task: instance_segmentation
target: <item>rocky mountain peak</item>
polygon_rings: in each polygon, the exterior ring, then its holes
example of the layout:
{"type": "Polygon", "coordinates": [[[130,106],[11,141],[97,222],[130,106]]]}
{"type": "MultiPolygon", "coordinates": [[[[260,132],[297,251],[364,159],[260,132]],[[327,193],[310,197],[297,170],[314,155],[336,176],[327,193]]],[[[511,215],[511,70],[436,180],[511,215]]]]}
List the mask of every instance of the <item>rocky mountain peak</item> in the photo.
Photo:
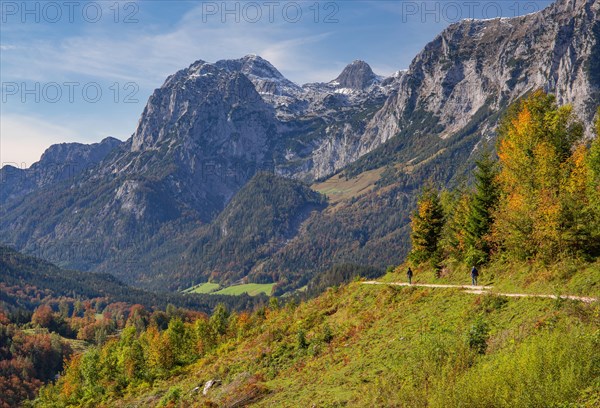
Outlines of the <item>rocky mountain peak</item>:
{"type": "Polygon", "coordinates": [[[263,78],[280,79],[285,79],[283,75],[268,61],[259,56],[254,54],[251,54],[244,57],[239,60],[242,64],[240,71],[245,74],[253,75],[259,77],[263,78]]]}
{"type": "Polygon", "coordinates": [[[214,64],[219,68],[231,72],[238,72],[246,75],[254,85],[257,91],[261,94],[292,96],[296,95],[301,88],[284,77],[270,62],[255,54],[249,54],[239,59],[229,60],[220,60],[214,64]]]}
{"type": "Polygon", "coordinates": [[[208,143],[211,136],[227,138],[234,130],[234,122],[238,121],[237,116],[247,108],[246,113],[270,110],[262,100],[249,77],[241,72],[242,66],[241,60],[229,60],[213,63],[199,61],[169,78],[162,87],[156,90],[149,99],[132,140],[132,152],[158,148],[165,141],[201,141],[208,143]]]}
{"type": "Polygon", "coordinates": [[[97,163],[103,159],[109,153],[124,142],[112,137],[107,137],[100,142],[91,144],[73,143],[63,143],[52,145],[43,153],[39,161],[35,166],[42,166],[59,163],[63,164],[68,163],[76,164],[85,163],[97,163]]]}
{"type": "Polygon", "coordinates": [[[344,68],[343,72],[330,84],[336,84],[343,88],[348,88],[356,90],[363,90],[367,88],[377,81],[378,78],[367,63],[361,60],[355,60],[344,68]]]}

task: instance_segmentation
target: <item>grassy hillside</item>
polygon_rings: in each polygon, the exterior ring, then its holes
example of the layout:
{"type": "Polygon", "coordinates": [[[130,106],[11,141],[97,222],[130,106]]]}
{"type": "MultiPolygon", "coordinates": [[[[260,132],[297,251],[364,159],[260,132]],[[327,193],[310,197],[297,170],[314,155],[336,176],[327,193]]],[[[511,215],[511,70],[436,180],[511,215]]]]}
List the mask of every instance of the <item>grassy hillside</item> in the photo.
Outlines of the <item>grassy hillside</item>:
{"type": "Polygon", "coordinates": [[[191,287],[187,289],[183,290],[183,293],[200,293],[205,294],[212,293],[220,289],[221,287],[220,285],[216,283],[206,282],[191,287]]]}
{"type": "MultiPolygon", "coordinates": [[[[276,305],[252,315],[231,315],[227,321],[227,330],[216,347],[198,356],[194,363],[180,365],[167,374],[130,380],[124,388],[114,388],[113,381],[96,378],[93,389],[86,385],[86,369],[75,363],[57,385],[46,389],[36,406],[93,405],[121,407],[130,406],[240,406],[251,403],[263,407],[334,406],[481,407],[520,407],[543,406],[596,407],[600,400],[600,304],[532,298],[511,299],[487,295],[472,295],[453,290],[409,287],[371,286],[356,282],[338,289],[331,289],[317,299],[295,306],[291,304],[279,309],[276,305]],[[201,391],[207,380],[219,380],[205,397],[201,391]]],[[[100,356],[127,346],[120,342],[107,345],[100,356]]],[[[203,325],[189,325],[190,334],[203,325]]]]}
{"type": "Polygon", "coordinates": [[[262,284],[249,283],[251,284],[234,285],[220,290],[214,293],[216,294],[225,295],[232,295],[237,296],[243,294],[248,294],[251,296],[255,296],[259,294],[271,295],[274,285],[276,285],[272,283],[262,284]]]}
{"type": "Polygon", "coordinates": [[[376,187],[376,183],[380,180],[381,176],[385,169],[384,167],[364,172],[352,178],[347,178],[340,174],[335,175],[321,182],[316,183],[311,187],[315,190],[326,196],[335,209],[335,204],[340,202],[347,201],[371,191],[376,187]]]}
{"type": "Polygon", "coordinates": [[[255,296],[261,294],[270,295],[275,284],[271,283],[261,284],[253,283],[234,285],[223,288],[218,283],[211,283],[207,282],[189,288],[183,291],[183,293],[211,294],[220,295],[240,296],[238,295],[247,294],[251,296],[255,296]]]}

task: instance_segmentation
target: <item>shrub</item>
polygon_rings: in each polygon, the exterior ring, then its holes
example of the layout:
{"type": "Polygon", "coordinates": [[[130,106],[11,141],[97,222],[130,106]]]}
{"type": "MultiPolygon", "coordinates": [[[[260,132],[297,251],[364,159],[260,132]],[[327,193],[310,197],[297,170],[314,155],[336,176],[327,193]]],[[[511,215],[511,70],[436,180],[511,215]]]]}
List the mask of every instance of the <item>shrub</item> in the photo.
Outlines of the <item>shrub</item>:
{"type": "Polygon", "coordinates": [[[160,407],[164,407],[173,406],[180,400],[182,393],[182,391],[180,387],[171,387],[163,397],[160,401],[158,405],[160,407]]]}
{"type": "Polygon", "coordinates": [[[299,329],[297,333],[297,348],[302,349],[306,349],[308,346],[308,341],[307,341],[305,332],[303,329],[299,329]]]}
{"type": "Polygon", "coordinates": [[[323,329],[323,341],[326,343],[330,343],[333,339],[333,334],[331,328],[328,324],[325,324],[324,328],[323,329]]]}
{"type": "Polygon", "coordinates": [[[468,333],[468,343],[469,347],[475,351],[480,354],[485,354],[487,347],[487,341],[489,337],[489,328],[486,322],[479,318],[474,323],[471,327],[468,333]]]}

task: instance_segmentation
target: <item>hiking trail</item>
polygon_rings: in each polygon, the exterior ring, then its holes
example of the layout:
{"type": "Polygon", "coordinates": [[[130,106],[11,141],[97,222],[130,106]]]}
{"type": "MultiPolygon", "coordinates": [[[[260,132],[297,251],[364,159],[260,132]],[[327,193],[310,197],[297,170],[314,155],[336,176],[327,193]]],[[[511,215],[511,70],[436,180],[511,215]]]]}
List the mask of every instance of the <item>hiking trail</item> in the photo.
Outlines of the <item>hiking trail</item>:
{"type": "Polygon", "coordinates": [[[416,283],[410,284],[406,282],[390,282],[366,281],[362,284],[375,285],[409,286],[420,287],[443,288],[453,288],[464,289],[464,293],[477,294],[489,293],[500,296],[513,297],[539,297],[537,298],[567,299],[581,301],[587,303],[598,301],[598,298],[586,296],[564,295],[535,294],[517,293],[510,293],[492,292],[493,286],[454,285],[446,284],[432,284],[416,283]]]}

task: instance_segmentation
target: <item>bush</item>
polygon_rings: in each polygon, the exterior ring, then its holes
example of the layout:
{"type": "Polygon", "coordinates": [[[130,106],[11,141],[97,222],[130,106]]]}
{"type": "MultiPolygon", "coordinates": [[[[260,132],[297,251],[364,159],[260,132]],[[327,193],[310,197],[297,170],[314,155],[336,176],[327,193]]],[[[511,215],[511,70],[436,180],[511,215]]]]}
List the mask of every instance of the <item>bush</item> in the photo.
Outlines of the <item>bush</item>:
{"type": "Polygon", "coordinates": [[[475,351],[480,354],[485,354],[487,347],[487,341],[489,337],[489,328],[486,322],[481,319],[477,319],[470,329],[468,333],[468,343],[469,347],[475,351]]]}
{"type": "Polygon", "coordinates": [[[479,249],[471,247],[467,251],[464,258],[467,265],[474,265],[479,266],[485,264],[488,260],[488,254],[485,252],[479,249]]]}
{"type": "Polygon", "coordinates": [[[297,333],[297,348],[301,349],[305,349],[308,348],[308,341],[307,341],[305,332],[303,329],[299,329],[297,333]]]}
{"type": "Polygon", "coordinates": [[[333,339],[333,334],[331,328],[328,324],[325,324],[324,328],[323,329],[323,341],[326,343],[330,343],[333,339]]]}
{"type": "Polygon", "coordinates": [[[499,310],[506,305],[508,301],[506,297],[490,294],[484,296],[480,306],[481,310],[486,313],[490,313],[490,312],[499,310]]]}
{"type": "Polygon", "coordinates": [[[160,401],[158,405],[160,407],[164,407],[173,406],[180,400],[182,393],[182,389],[179,387],[171,387],[163,397],[160,401]]]}

